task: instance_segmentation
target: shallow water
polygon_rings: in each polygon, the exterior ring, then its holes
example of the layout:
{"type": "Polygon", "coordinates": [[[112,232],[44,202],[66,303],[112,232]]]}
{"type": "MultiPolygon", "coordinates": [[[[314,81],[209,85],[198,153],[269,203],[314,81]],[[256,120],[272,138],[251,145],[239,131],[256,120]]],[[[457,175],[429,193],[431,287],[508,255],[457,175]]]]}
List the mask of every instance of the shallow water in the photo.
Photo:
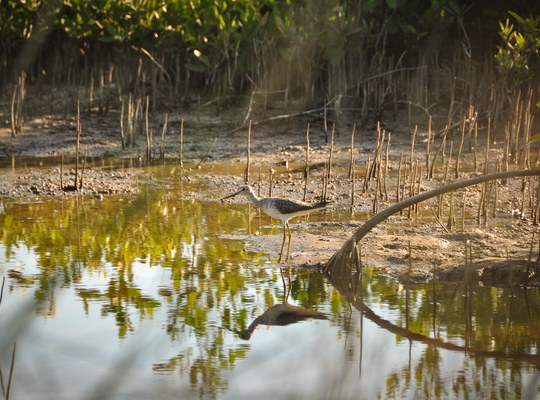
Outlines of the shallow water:
{"type": "MultiPolygon", "coordinates": [[[[540,291],[536,288],[491,288],[474,282],[411,284],[400,283],[373,270],[364,270],[362,275],[331,282],[316,271],[281,270],[272,255],[250,251],[249,243],[236,238],[239,232],[281,235],[280,227],[264,217],[248,221],[247,205],[182,199],[181,192],[201,190],[200,183],[168,179],[171,170],[151,170],[152,178],[167,184],[143,184],[140,195],[106,197],[102,201],[91,198],[72,198],[0,202],[0,274],[4,279],[0,311],[0,369],[3,395],[9,390],[11,398],[97,399],[152,398],[321,398],[363,399],[382,398],[533,398],[540,395],[538,344],[540,336],[540,291]],[[252,229],[259,224],[265,229],[252,229]]],[[[329,217],[343,221],[345,216],[337,214],[329,217]]]]}

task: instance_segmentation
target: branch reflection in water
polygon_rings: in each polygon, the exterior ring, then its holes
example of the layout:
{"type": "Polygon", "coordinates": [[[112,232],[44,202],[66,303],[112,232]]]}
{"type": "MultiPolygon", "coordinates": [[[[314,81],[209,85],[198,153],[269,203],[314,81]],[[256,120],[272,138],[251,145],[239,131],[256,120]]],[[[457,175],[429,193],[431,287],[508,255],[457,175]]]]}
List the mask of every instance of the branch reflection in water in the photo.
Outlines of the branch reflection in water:
{"type": "MultiPolygon", "coordinates": [[[[428,284],[413,284],[407,274],[404,278],[404,293],[391,293],[374,297],[364,294],[373,290],[374,281],[372,275],[365,279],[359,250],[358,246],[348,257],[341,258],[341,262],[346,261],[346,265],[335,266],[338,273],[326,274],[326,278],[350,306],[383,330],[395,335],[397,340],[404,337],[409,343],[409,370],[411,366],[411,351],[414,342],[427,345],[426,354],[431,353],[439,354],[431,368],[441,368],[442,356],[440,349],[463,354],[465,360],[471,357],[476,360],[482,359],[490,380],[503,382],[507,367],[515,373],[528,364],[536,372],[528,382],[520,382],[514,389],[525,398],[534,398],[540,379],[540,358],[536,350],[539,332],[534,327],[538,311],[534,308],[535,298],[528,293],[536,293],[536,289],[524,287],[517,290],[511,286],[507,288],[486,288],[478,284],[477,277],[467,269],[460,282],[445,282],[434,280],[428,284]],[[377,308],[400,304],[396,322],[384,311],[375,311],[368,303],[372,303],[377,308]],[[426,292],[421,296],[431,300],[432,308],[424,308],[413,301],[421,290],[426,292]],[[431,329],[424,329],[422,319],[426,321],[431,318],[431,329]],[[506,336],[500,333],[506,329],[506,336]],[[487,362],[494,359],[494,364],[487,362]],[[454,302],[460,297],[462,301],[454,302]]],[[[362,371],[363,335],[360,331],[359,367],[360,375],[362,371]]],[[[404,390],[390,379],[387,383],[387,390],[404,390]]],[[[461,390],[466,393],[472,389],[458,388],[456,394],[461,390]]],[[[395,372],[397,378],[407,371],[395,372]]],[[[467,385],[466,380],[457,386],[467,385]]],[[[515,376],[518,382],[522,378],[515,376]]],[[[506,389],[512,394],[513,389],[506,389]]]]}

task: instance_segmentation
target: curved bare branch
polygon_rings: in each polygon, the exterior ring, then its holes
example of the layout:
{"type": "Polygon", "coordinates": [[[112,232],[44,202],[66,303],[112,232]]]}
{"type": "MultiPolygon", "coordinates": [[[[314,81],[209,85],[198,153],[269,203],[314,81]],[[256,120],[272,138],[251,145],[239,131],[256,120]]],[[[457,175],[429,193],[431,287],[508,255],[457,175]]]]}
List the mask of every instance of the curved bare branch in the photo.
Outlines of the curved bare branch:
{"type": "Polygon", "coordinates": [[[529,170],[519,170],[488,174],[452,183],[417,195],[406,199],[387,208],[378,213],[366,221],[344,244],[330,259],[323,268],[323,272],[327,274],[331,274],[344,268],[343,265],[348,265],[354,255],[356,246],[364,236],[372,230],[376,226],[392,215],[408,207],[437,196],[470,186],[494,180],[504,179],[517,177],[534,176],[540,175],[540,169],[531,169],[529,170]]]}

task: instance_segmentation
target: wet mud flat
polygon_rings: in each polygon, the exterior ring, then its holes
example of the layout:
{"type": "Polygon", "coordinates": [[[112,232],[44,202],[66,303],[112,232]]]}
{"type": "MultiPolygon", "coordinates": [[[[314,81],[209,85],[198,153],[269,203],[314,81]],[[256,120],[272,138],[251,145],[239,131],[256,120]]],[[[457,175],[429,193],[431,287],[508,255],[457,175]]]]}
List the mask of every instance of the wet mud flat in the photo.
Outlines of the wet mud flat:
{"type": "MultiPolygon", "coordinates": [[[[144,144],[142,138],[134,148],[122,149],[118,137],[118,115],[113,112],[105,116],[82,115],[85,131],[81,138],[85,156],[125,161],[115,164],[127,167],[107,168],[84,163],[82,155],[77,173],[79,186],[75,191],[75,171],[73,165],[75,150],[73,115],[64,120],[42,117],[31,123],[22,135],[11,139],[4,128],[0,133],[0,146],[6,167],[1,172],[0,197],[16,199],[81,195],[99,198],[109,195],[139,193],[143,181],[165,188],[184,182],[201,181],[205,189],[174,192],[185,199],[219,202],[223,206],[247,202],[241,199],[223,205],[219,200],[244,183],[247,143],[246,129],[232,129],[234,122],[222,121],[208,114],[198,122],[185,115],[170,116],[171,127],[186,117],[186,125],[199,123],[199,132],[187,130],[184,139],[184,166],[179,164],[178,131],[169,132],[162,147],[168,177],[151,176],[145,168],[129,168],[143,164],[144,144]],[[24,166],[21,160],[30,157],[36,160],[59,155],[71,157],[71,162],[63,166],[24,166]],[[220,123],[227,129],[218,129],[220,123]]],[[[322,194],[328,160],[332,160],[333,169],[324,189],[332,204],[322,217],[292,220],[293,236],[291,266],[316,267],[324,264],[374,211],[383,209],[397,201],[396,187],[400,187],[402,199],[410,191],[423,192],[443,184],[446,166],[439,164],[432,179],[418,178],[414,186],[401,175],[401,158],[412,151],[405,123],[397,121],[384,126],[393,133],[388,151],[384,185],[388,187],[382,196],[381,185],[373,180],[366,183],[366,172],[379,144],[375,126],[367,129],[368,133],[358,134],[354,150],[355,180],[350,179],[351,144],[349,131],[342,130],[331,145],[320,127],[312,127],[309,156],[310,174],[306,185],[305,176],[306,147],[305,121],[297,119],[281,123],[254,127],[250,143],[251,169],[250,183],[263,197],[270,193],[270,179],[272,196],[301,199],[305,196],[307,201],[317,201],[322,194]]],[[[363,263],[400,279],[462,279],[468,270],[474,270],[473,278],[496,284],[538,284],[538,229],[532,213],[535,182],[513,179],[497,183],[490,190],[496,190],[496,203],[491,211],[496,217],[477,222],[484,189],[479,185],[439,200],[419,204],[416,208],[390,218],[362,240],[363,263]],[[433,210],[444,209],[439,215],[433,210]],[[449,218],[450,208],[455,215],[449,218]]],[[[269,263],[279,250],[282,238],[280,229],[273,229],[272,234],[245,235],[246,246],[267,252],[269,263]]],[[[481,165],[473,169],[468,163],[474,155],[469,151],[463,153],[461,179],[480,174],[481,165]]],[[[427,133],[418,131],[414,156],[422,160],[427,133]]],[[[500,150],[491,149],[494,159],[500,156],[500,150]]],[[[160,165],[156,149],[153,166],[160,165]]],[[[408,163],[412,175],[413,163],[408,163]]],[[[274,220],[274,228],[281,226],[274,220]]]]}
{"type": "Polygon", "coordinates": [[[10,198],[35,198],[41,196],[52,197],[58,197],[75,195],[94,196],[98,197],[115,194],[135,194],[139,192],[137,176],[141,174],[136,171],[105,171],[97,169],[86,169],[75,182],[75,171],[70,169],[64,172],[58,167],[35,170],[3,172],[0,182],[0,196],[10,198]]]}

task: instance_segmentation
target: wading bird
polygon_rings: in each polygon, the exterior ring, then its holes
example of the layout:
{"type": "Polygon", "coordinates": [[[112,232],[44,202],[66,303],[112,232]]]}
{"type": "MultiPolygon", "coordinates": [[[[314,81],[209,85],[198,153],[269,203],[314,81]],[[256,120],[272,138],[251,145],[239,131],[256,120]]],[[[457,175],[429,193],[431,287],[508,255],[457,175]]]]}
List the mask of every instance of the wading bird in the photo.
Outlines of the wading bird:
{"type": "Polygon", "coordinates": [[[315,211],[322,209],[330,203],[325,201],[317,203],[311,204],[296,200],[274,197],[264,198],[260,198],[254,193],[252,188],[246,185],[239,188],[237,192],[223,198],[223,200],[239,195],[245,195],[256,206],[261,209],[272,218],[277,219],[282,221],[283,231],[283,239],[278,262],[281,262],[283,254],[286,237],[286,232],[288,232],[288,246],[285,261],[288,261],[290,255],[291,239],[291,233],[288,220],[298,216],[306,215],[315,211]]]}

